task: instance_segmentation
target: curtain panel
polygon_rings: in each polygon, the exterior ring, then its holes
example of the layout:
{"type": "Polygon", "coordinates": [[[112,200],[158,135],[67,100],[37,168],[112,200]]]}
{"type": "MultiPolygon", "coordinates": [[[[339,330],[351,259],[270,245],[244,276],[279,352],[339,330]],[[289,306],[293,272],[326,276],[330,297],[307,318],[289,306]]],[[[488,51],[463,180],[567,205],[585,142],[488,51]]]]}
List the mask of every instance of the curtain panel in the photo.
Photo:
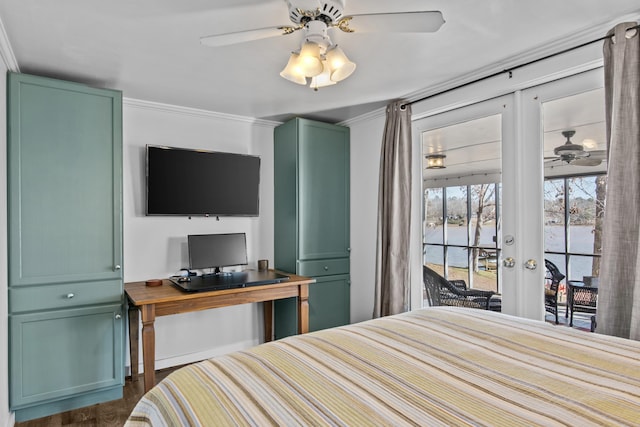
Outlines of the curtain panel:
{"type": "Polygon", "coordinates": [[[410,280],[410,234],[412,162],[411,107],[403,101],[397,101],[388,105],[386,112],[386,120],[381,151],[379,183],[377,233],[374,318],[403,312],[409,310],[410,280]]]}
{"type": "Polygon", "coordinates": [[[640,36],[635,22],[617,24],[608,34],[604,43],[605,93],[608,163],[607,189],[603,233],[603,253],[597,309],[597,333],[640,340],[640,36]]]}

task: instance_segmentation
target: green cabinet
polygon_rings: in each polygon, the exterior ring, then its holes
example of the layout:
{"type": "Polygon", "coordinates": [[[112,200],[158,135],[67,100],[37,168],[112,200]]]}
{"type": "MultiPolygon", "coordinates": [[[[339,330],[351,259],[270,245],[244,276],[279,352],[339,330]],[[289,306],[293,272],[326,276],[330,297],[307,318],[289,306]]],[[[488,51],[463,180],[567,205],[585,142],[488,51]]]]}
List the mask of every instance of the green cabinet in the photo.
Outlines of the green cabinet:
{"type": "MultiPolygon", "coordinates": [[[[275,246],[274,254],[275,268],[315,278],[317,282],[309,287],[309,330],[313,331],[349,323],[350,307],[349,259],[350,253],[349,234],[350,214],[349,203],[350,163],[349,128],[300,118],[295,118],[277,127],[274,136],[274,191],[275,195],[274,220],[275,246]]],[[[295,299],[275,301],[275,338],[281,338],[295,333],[296,304],[295,299]]]]}
{"type": "Polygon", "coordinates": [[[79,84],[23,74],[10,73],[8,77],[7,157],[8,187],[9,339],[10,406],[19,421],[121,397],[124,380],[124,344],[122,246],[122,97],[119,91],[92,88],[79,84]]]}

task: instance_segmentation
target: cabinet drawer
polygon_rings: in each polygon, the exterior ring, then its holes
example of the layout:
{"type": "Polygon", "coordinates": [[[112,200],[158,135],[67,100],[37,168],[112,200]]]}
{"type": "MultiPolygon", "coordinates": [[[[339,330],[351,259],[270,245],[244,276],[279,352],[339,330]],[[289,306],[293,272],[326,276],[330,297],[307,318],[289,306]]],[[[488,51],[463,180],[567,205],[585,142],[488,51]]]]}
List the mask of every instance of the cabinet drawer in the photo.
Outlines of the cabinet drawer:
{"type": "Polygon", "coordinates": [[[323,276],[349,273],[350,263],[349,258],[342,258],[338,259],[331,259],[308,261],[298,261],[298,274],[305,276],[323,276]]]}
{"type": "Polygon", "coordinates": [[[9,312],[14,313],[30,311],[56,309],[81,306],[91,304],[120,303],[123,295],[122,282],[118,279],[108,281],[82,282],[67,284],[22,287],[13,287],[9,289],[9,312]]]}

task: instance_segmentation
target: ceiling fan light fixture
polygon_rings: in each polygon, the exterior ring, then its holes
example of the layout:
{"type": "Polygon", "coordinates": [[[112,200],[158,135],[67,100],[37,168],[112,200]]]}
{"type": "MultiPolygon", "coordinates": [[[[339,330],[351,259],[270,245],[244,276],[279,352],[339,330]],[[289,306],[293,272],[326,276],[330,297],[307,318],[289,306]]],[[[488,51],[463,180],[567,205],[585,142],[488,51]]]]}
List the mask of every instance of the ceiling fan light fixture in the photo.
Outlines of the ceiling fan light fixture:
{"type": "Polygon", "coordinates": [[[432,154],[424,156],[427,160],[427,165],[426,169],[442,169],[446,168],[445,163],[444,165],[444,160],[446,157],[446,155],[440,154],[432,154]]]}
{"type": "Polygon", "coordinates": [[[338,45],[335,45],[326,52],[326,58],[329,64],[331,71],[331,81],[338,82],[343,80],[350,76],[356,70],[356,64],[350,61],[343,51],[338,45]]]}
{"type": "Polygon", "coordinates": [[[312,78],[310,86],[315,92],[319,88],[324,87],[336,84],[336,82],[331,79],[331,69],[327,60],[322,62],[324,67],[322,73],[312,78]]]}
{"type": "Polygon", "coordinates": [[[582,145],[569,143],[565,143],[565,144],[554,149],[554,154],[558,155],[567,156],[572,156],[577,158],[580,157],[585,157],[589,154],[584,150],[582,145]]]}
{"type": "Polygon", "coordinates": [[[562,135],[567,139],[563,145],[559,146],[554,149],[554,154],[561,156],[563,160],[568,161],[589,156],[589,152],[585,151],[583,146],[579,144],[575,144],[571,142],[570,138],[575,135],[575,131],[573,130],[562,131],[562,135]]]}
{"type": "Polygon", "coordinates": [[[320,55],[320,47],[318,44],[311,42],[305,42],[302,46],[299,56],[298,63],[303,74],[307,77],[313,77],[322,73],[324,68],[322,62],[320,55]]]}
{"type": "Polygon", "coordinates": [[[280,72],[280,76],[292,82],[306,86],[307,80],[299,64],[299,53],[293,52],[290,57],[288,62],[285,68],[280,72]]]}

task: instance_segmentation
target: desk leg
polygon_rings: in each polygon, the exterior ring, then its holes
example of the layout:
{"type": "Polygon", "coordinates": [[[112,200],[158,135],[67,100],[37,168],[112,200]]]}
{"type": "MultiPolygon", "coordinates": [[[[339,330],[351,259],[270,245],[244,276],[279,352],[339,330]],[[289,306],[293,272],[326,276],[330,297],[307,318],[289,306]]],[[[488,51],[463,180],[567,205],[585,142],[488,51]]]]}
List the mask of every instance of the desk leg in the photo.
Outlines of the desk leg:
{"type": "Polygon", "coordinates": [[[128,313],[129,325],[129,336],[130,358],[131,377],[133,381],[138,381],[139,371],[138,372],[139,350],[139,338],[138,334],[139,330],[139,308],[133,305],[129,305],[128,313]]]}
{"type": "Polygon", "coordinates": [[[142,329],[143,356],[144,378],[144,386],[145,392],[149,391],[155,384],[155,332],[154,328],[155,314],[155,305],[149,304],[141,307],[141,314],[143,326],[142,329]]]}
{"type": "Polygon", "coordinates": [[[308,291],[308,284],[299,284],[298,307],[298,333],[303,334],[308,333],[309,329],[308,319],[309,313],[309,305],[308,300],[309,296],[308,291]]]}
{"type": "Polygon", "coordinates": [[[269,342],[273,340],[273,301],[269,300],[263,302],[264,319],[264,341],[269,342]]]}

